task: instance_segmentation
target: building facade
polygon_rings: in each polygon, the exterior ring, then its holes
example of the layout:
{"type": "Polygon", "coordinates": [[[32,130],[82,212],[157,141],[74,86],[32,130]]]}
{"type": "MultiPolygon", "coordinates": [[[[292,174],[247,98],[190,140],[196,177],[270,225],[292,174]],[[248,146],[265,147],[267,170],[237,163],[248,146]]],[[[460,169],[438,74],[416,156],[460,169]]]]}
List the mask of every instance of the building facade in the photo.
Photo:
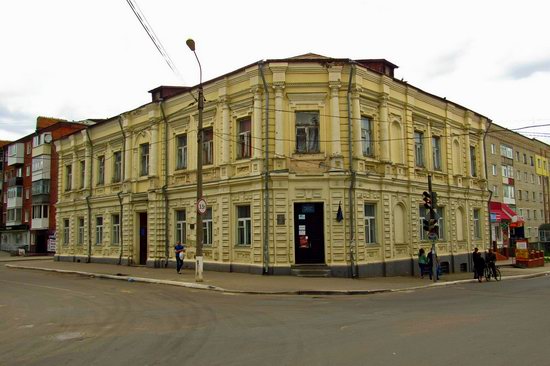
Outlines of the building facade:
{"type": "Polygon", "coordinates": [[[55,217],[55,205],[57,201],[57,155],[52,143],[55,139],[84,128],[84,124],[78,124],[54,118],[37,117],[36,132],[11,143],[7,144],[4,155],[5,161],[3,207],[5,214],[2,219],[0,230],[0,242],[2,250],[11,251],[23,249],[31,253],[55,253],[56,226],[55,217]]]}
{"type": "MultiPolygon", "coordinates": [[[[6,146],[11,142],[4,140],[0,140],[0,201],[0,225],[5,222],[7,213],[5,211],[5,203],[7,203],[7,197],[4,196],[4,179],[5,181],[4,173],[4,169],[6,161],[4,150],[8,150],[6,146]]],[[[1,236],[0,238],[0,245],[1,243],[1,236]]]]}
{"type": "Polygon", "coordinates": [[[438,194],[439,237],[436,244],[440,259],[451,271],[468,270],[468,252],[488,242],[488,195],[485,173],[483,134],[489,119],[457,104],[425,92],[393,77],[396,66],[385,60],[364,60],[334,59],[310,54],[287,59],[258,62],[202,84],[205,98],[201,147],[198,138],[197,87],[160,87],[151,91],[152,102],[56,141],[59,158],[57,218],[58,243],[57,260],[164,266],[174,264],[173,245],[179,240],[188,246],[186,265],[192,265],[195,248],[197,148],[202,150],[203,188],[207,209],[202,218],[205,269],[257,273],[287,274],[297,267],[313,264],[326,267],[333,276],[370,276],[411,274],[417,271],[416,258],[419,249],[432,247],[421,225],[426,213],[422,204],[422,192],[427,190],[428,175],[432,176],[433,188],[438,194]]]}
{"type": "Polygon", "coordinates": [[[492,193],[490,206],[491,210],[491,238],[505,255],[516,239],[528,239],[532,244],[539,241],[539,227],[543,224],[548,222],[548,195],[547,191],[548,163],[544,156],[550,152],[550,146],[540,141],[526,137],[497,125],[493,123],[488,129],[486,141],[486,150],[489,188],[492,193]]]}

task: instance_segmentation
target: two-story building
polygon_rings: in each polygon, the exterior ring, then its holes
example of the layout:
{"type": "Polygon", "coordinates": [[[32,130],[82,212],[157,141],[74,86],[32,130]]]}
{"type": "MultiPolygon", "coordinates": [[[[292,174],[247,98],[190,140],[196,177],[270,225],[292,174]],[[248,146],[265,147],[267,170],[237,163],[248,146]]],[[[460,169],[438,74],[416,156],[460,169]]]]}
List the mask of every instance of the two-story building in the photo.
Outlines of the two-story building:
{"type": "Polygon", "coordinates": [[[162,266],[174,264],[173,246],[178,240],[188,245],[187,258],[194,257],[197,210],[197,150],[202,149],[203,196],[208,205],[202,219],[205,269],[259,273],[287,274],[309,263],[325,268],[334,276],[366,276],[413,274],[419,249],[432,246],[421,226],[426,213],[421,201],[430,174],[438,197],[439,234],[436,247],[442,262],[452,270],[468,270],[468,254],[475,246],[484,247],[488,241],[488,194],[485,173],[483,134],[489,119],[458,104],[426,92],[394,77],[395,65],[385,60],[361,60],[337,59],[311,54],[290,58],[257,62],[204,83],[203,131],[198,131],[197,87],[161,87],[151,90],[152,102],[56,141],[59,158],[59,196],[57,206],[58,245],[56,259],[66,261],[83,261],[162,266]],[[199,147],[197,134],[203,132],[199,147]]]}

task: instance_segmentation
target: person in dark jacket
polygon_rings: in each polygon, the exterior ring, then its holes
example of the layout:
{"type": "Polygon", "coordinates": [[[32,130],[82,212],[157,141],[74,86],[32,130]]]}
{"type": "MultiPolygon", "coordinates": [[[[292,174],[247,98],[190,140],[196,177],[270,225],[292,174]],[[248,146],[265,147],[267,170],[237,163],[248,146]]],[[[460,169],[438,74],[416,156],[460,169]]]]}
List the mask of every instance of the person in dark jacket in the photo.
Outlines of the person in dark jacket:
{"type": "Polygon", "coordinates": [[[176,269],[178,274],[181,274],[181,271],[183,267],[184,262],[183,261],[185,253],[185,247],[182,243],[178,241],[176,246],[174,247],[175,251],[175,255],[177,267],[176,269]]]}
{"type": "Polygon", "coordinates": [[[420,248],[418,255],[418,263],[419,265],[421,278],[424,278],[424,273],[426,272],[427,268],[426,268],[428,261],[427,256],[426,258],[425,250],[422,248],[420,248]]]}
{"type": "Polygon", "coordinates": [[[478,279],[478,282],[482,282],[483,275],[485,267],[485,261],[478,249],[476,246],[472,255],[473,259],[474,269],[474,278],[478,279]]]}
{"type": "Polygon", "coordinates": [[[497,278],[496,265],[496,255],[493,251],[492,248],[489,248],[487,253],[486,260],[487,265],[490,269],[491,270],[491,274],[496,280],[497,278]]]}
{"type": "Polygon", "coordinates": [[[433,271],[434,263],[433,261],[435,256],[436,264],[436,280],[439,280],[440,275],[439,260],[437,255],[433,256],[433,251],[431,249],[427,256],[428,261],[427,265],[429,273],[429,275],[430,281],[433,277],[433,271]]]}

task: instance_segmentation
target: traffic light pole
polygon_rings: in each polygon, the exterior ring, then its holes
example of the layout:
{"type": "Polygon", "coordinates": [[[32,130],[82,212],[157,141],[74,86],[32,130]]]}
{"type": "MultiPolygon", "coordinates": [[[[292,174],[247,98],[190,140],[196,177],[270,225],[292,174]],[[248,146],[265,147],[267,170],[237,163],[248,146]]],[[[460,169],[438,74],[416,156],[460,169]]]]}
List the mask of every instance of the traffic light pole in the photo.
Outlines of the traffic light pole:
{"type": "MultiPolygon", "coordinates": [[[[432,275],[433,282],[437,282],[438,275],[437,270],[437,260],[436,247],[435,242],[436,244],[436,237],[431,235],[432,247],[432,271],[433,277],[432,275]]],[[[436,201],[435,203],[433,199],[432,182],[432,176],[428,174],[428,189],[431,197],[432,197],[430,213],[430,221],[435,220],[435,213],[436,205],[435,207],[436,201]]]]}

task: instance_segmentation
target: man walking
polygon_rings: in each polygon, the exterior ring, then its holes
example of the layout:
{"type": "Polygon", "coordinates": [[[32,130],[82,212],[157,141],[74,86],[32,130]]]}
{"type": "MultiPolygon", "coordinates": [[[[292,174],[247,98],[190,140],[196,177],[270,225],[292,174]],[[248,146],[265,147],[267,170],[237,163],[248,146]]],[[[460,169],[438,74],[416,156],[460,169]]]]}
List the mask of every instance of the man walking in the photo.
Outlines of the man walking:
{"type": "Polygon", "coordinates": [[[177,268],[177,273],[180,274],[183,267],[183,261],[185,253],[185,247],[182,243],[178,241],[175,247],[175,252],[177,268]]]}
{"type": "Polygon", "coordinates": [[[482,282],[483,274],[484,274],[485,262],[484,258],[481,255],[478,248],[476,247],[472,255],[474,267],[474,278],[479,280],[478,281],[478,282],[482,282]]]}

